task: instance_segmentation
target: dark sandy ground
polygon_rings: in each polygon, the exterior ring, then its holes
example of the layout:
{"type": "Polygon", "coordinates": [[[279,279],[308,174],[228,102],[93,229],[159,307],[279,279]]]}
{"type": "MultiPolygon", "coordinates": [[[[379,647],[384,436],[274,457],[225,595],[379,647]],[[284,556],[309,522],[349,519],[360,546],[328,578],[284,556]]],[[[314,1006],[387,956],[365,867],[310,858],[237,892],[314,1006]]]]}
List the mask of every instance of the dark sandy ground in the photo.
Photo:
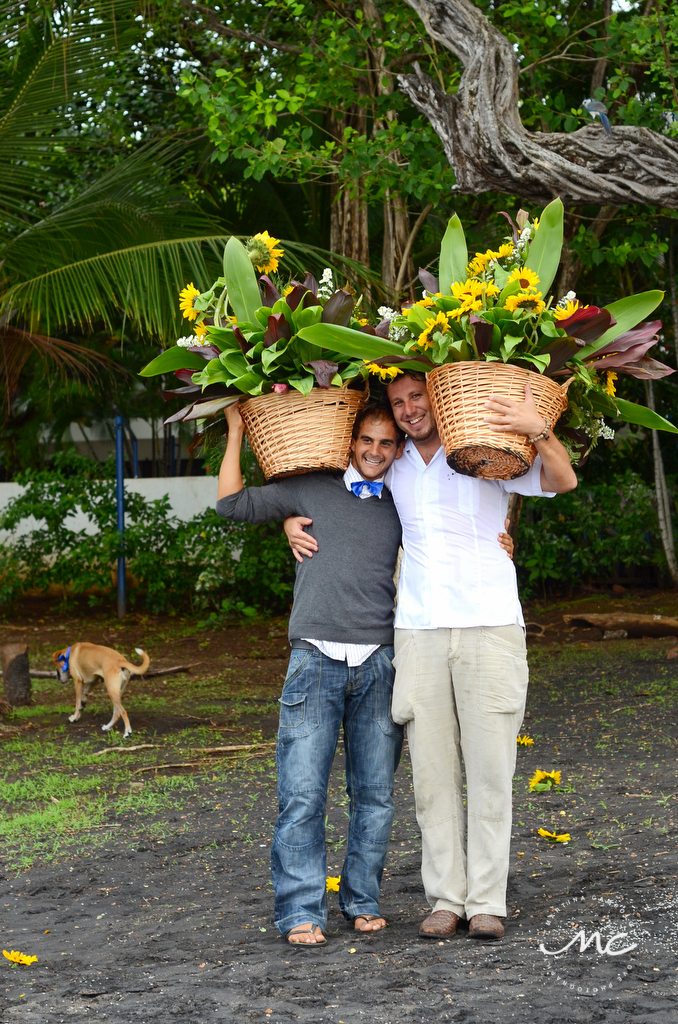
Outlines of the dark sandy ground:
{"type": "MultiPolygon", "coordinates": [[[[531,647],[532,682],[524,729],[535,744],[518,752],[506,939],[496,944],[474,944],[464,932],[442,943],[419,940],[416,927],[427,911],[419,875],[419,844],[407,755],[397,775],[397,811],[381,904],[390,928],[372,937],[357,936],[339,914],[335,895],[330,894],[329,944],[323,950],[291,949],[273,930],[268,862],[275,809],[275,773],[268,741],[275,728],[274,702],[284,673],[286,649],[281,624],[260,624],[196,635],[149,619],[132,621],[121,630],[103,620],[88,624],[88,638],[129,650],[141,640],[159,664],[203,660],[192,676],[136,684],[126,703],[135,730],[129,744],[158,744],[139,753],[95,755],[121,736],[101,738],[110,705],[99,695],[76,726],[67,725],[65,713],[72,697],[50,682],[36,692],[36,708],[5,721],[0,733],[0,756],[6,789],[40,779],[37,795],[3,803],[4,819],[50,802],[67,777],[82,786],[81,802],[107,796],[96,824],[63,830],[59,841],[7,833],[0,874],[0,943],[39,957],[31,966],[14,966],[0,957],[0,1023],[45,1024],[83,1020],[109,1022],[301,1021],[346,1024],[365,1019],[391,1024],[427,1021],[545,1021],[667,1024],[678,1020],[678,760],[675,711],[678,692],[678,642],[674,640],[601,641],[599,632],[560,629],[560,615],[570,607],[532,608],[527,616],[551,627],[531,647]],[[242,762],[189,754],[197,744],[258,742],[242,762]],[[527,781],[537,768],[562,771],[560,789],[530,794],[527,781]],[[570,843],[549,845],[537,828],[571,834],[570,843]],[[163,766],[198,759],[194,767],[163,770],[163,766]]],[[[339,875],[346,814],[342,753],[337,752],[328,807],[328,873],[339,875]]],[[[47,651],[78,638],[85,621],[44,614],[38,632],[29,626],[33,665],[44,665],[47,651]]],[[[26,635],[24,617],[0,629],[0,641],[26,635]]],[[[660,595],[644,599],[642,611],[673,611],[660,595]]]]}

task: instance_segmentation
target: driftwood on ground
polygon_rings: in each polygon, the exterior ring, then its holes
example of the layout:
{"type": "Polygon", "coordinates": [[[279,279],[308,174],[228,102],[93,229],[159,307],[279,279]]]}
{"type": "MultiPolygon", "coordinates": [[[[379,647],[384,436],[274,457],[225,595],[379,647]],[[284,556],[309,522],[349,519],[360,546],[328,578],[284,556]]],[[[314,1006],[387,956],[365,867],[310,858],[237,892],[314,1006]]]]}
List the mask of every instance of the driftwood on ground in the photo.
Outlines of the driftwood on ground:
{"type": "Polygon", "coordinates": [[[624,631],[629,638],[656,637],[665,637],[678,636],[678,619],[665,616],[627,613],[591,614],[584,613],[573,615],[564,615],[563,618],[566,623],[573,626],[596,627],[606,632],[624,631]]]}
{"type": "Polygon", "coordinates": [[[518,104],[520,67],[512,44],[470,0],[406,0],[422,19],[431,37],[449,49],[465,66],[456,95],[448,95],[415,63],[414,73],[398,77],[400,87],[417,109],[427,117],[440,138],[457,180],[453,191],[465,195],[491,190],[519,196],[524,200],[542,202],[558,196],[566,203],[620,206],[631,202],[678,209],[678,140],[640,126],[614,125],[609,135],[598,122],[571,133],[528,132],[521,122],[518,104]]]}

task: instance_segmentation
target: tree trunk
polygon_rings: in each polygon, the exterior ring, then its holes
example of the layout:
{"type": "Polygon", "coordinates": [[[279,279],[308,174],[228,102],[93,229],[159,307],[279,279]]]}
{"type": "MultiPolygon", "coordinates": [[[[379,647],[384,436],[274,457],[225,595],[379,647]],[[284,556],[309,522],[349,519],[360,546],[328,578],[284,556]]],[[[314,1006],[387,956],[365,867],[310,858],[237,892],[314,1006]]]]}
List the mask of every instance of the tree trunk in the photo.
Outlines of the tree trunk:
{"type": "MultiPolygon", "coordinates": [[[[607,65],[607,57],[604,56],[595,62],[592,75],[590,91],[591,98],[595,98],[595,89],[603,87],[607,65]]],[[[603,33],[603,38],[607,40],[608,32],[608,24],[612,11],[612,0],[604,0],[603,7],[604,26],[603,33]]]]}
{"type": "MultiPolygon", "coordinates": [[[[678,565],[676,558],[675,546],[671,513],[671,508],[659,439],[658,431],[652,430],[652,442],[656,496],[660,534],[670,576],[674,586],[678,586],[678,565]]],[[[653,385],[651,381],[644,381],[645,393],[647,406],[655,412],[653,385]]]]}
{"type": "Polygon", "coordinates": [[[519,66],[513,44],[468,0],[406,0],[423,20],[428,32],[460,59],[465,66],[456,95],[448,95],[415,63],[413,74],[398,77],[399,85],[417,109],[427,117],[438,134],[457,180],[452,193],[471,194],[493,190],[541,203],[558,196],[567,204],[618,205],[636,203],[678,209],[678,141],[640,126],[614,126],[610,135],[597,123],[570,133],[529,133],[521,123],[518,105],[519,66]]]}
{"type": "Polygon", "coordinates": [[[31,696],[31,679],[29,669],[28,646],[23,643],[11,643],[0,646],[0,658],[2,665],[4,693],[6,699],[11,705],[16,707],[30,704],[31,696]]]}
{"type": "Polygon", "coordinates": [[[383,207],[384,227],[382,262],[382,280],[385,289],[397,302],[396,287],[398,280],[410,281],[414,276],[414,267],[411,255],[411,246],[408,253],[408,244],[410,233],[409,214],[401,196],[391,196],[389,191],[383,207]]]}

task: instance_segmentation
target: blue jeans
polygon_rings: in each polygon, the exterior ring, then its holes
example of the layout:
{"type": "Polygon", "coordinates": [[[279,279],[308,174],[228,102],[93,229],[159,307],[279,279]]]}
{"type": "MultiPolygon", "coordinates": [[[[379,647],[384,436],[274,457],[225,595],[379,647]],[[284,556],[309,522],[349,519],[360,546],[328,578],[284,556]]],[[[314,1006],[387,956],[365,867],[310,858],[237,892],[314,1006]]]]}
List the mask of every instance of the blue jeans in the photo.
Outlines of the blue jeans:
{"type": "Polygon", "coordinates": [[[339,907],[349,920],[360,914],[379,914],[379,891],[394,813],[393,783],[402,748],[402,728],[391,720],[390,709],[394,672],[392,665],[393,647],[382,647],[356,668],[327,657],[316,650],[292,650],[281,698],[277,753],[279,815],[275,827],[271,858],[271,867],[275,898],[275,925],[283,935],[299,924],[311,922],[324,928],[327,920],[326,872],[327,868],[324,821],[328,781],[340,730],[343,722],[349,814],[347,850],[340,878],[339,907]]]}

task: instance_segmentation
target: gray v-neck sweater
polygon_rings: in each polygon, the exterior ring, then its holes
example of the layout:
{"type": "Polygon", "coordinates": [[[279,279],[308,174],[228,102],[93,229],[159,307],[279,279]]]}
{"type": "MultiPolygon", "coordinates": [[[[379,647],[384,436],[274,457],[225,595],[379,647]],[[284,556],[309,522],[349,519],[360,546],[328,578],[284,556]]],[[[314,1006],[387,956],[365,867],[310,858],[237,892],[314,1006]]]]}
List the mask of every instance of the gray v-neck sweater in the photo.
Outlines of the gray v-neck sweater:
{"type": "Polygon", "coordinates": [[[311,518],[314,524],[306,529],[318,541],[319,551],[297,565],[293,605],[289,625],[289,639],[309,637],[343,643],[392,645],[393,641],[393,617],[395,590],[392,578],[401,541],[401,525],[390,493],[384,486],[381,497],[359,498],[348,490],[341,475],[316,472],[288,478],[256,488],[249,488],[218,500],[216,510],[219,515],[237,521],[259,523],[297,515],[311,518]]]}

